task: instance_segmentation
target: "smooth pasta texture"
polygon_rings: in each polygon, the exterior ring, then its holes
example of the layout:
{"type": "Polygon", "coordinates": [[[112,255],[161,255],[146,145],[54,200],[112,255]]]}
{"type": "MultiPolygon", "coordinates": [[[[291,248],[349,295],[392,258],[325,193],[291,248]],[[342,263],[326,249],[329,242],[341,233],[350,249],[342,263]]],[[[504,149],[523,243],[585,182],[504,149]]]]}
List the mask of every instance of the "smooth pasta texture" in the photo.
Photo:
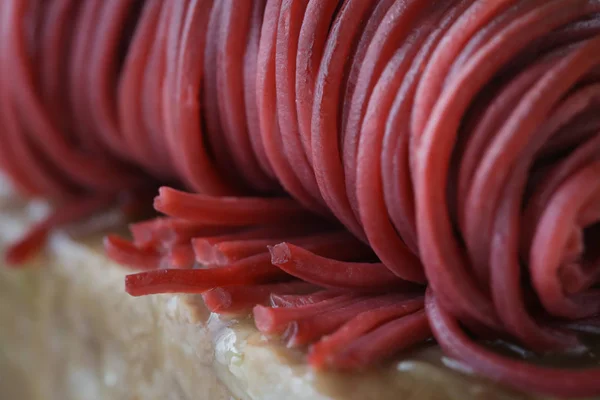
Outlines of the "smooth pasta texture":
{"type": "Polygon", "coordinates": [[[57,211],[8,251],[7,259],[17,265],[32,254],[50,230],[119,204],[127,213],[149,207],[149,193],[164,183],[153,207],[165,216],[131,225],[132,241],[109,235],[104,242],[109,257],[136,270],[126,281],[126,291],[135,296],[156,293],[202,293],[210,310],[225,314],[253,313],[259,331],[283,338],[289,346],[308,346],[308,360],[315,368],[358,369],[380,362],[433,336],[446,352],[485,377],[528,391],[575,397],[600,394],[600,367],[576,369],[541,367],[491,351],[481,340],[502,338],[541,354],[587,351],[577,332],[598,330],[600,297],[597,287],[600,269],[600,3],[596,0],[250,0],[3,0],[0,5],[0,165],[23,194],[55,200],[57,211]]]}

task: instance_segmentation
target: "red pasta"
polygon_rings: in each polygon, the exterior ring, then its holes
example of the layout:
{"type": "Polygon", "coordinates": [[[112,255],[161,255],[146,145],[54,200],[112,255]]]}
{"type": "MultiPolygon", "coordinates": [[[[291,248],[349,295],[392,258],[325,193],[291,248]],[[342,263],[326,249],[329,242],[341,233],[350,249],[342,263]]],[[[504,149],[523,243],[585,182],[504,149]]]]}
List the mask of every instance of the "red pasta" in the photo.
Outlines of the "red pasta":
{"type": "Polygon", "coordinates": [[[600,395],[600,366],[575,371],[545,368],[499,354],[486,346],[484,339],[501,338],[540,354],[587,351],[579,332],[596,332],[600,310],[600,5],[597,0],[252,0],[169,0],[79,1],[7,0],[0,3],[0,166],[22,194],[53,200],[56,210],[6,253],[7,261],[20,265],[41,246],[49,231],[118,205],[126,212],[149,206],[148,191],[159,189],[153,208],[166,216],[131,224],[132,241],[111,235],[104,240],[108,257],[137,271],[127,277],[126,290],[136,296],[157,293],[201,293],[212,312],[228,314],[253,313],[259,331],[281,337],[290,346],[309,346],[308,362],[316,368],[355,369],[372,365],[433,336],[445,352],[484,377],[525,390],[553,395],[580,396],[600,395]]]}

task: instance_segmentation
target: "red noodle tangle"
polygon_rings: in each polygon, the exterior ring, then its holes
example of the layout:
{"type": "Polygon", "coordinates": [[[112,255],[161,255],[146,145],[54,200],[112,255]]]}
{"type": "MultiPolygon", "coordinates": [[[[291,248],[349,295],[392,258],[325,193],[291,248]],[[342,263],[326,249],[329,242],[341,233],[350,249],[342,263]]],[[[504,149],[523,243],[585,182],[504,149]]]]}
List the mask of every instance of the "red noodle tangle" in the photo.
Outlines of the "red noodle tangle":
{"type": "Polygon", "coordinates": [[[228,314],[253,313],[259,331],[282,336],[289,346],[309,346],[308,361],[316,368],[352,369],[372,365],[433,335],[446,352],[486,377],[526,390],[556,395],[579,396],[600,395],[600,367],[577,370],[543,368],[496,353],[472,338],[503,338],[541,354],[586,351],[578,331],[597,331],[600,300],[600,4],[599,0],[261,0],[247,1],[225,0],[5,0],[0,3],[0,165],[22,193],[54,200],[59,208],[6,254],[9,262],[20,264],[40,246],[49,230],[118,204],[130,211],[148,190],[168,183],[193,193],[162,187],[153,205],[164,217],[131,225],[132,241],[110,235],[104,242],[109,257],[138,271],[127,277],[126,290],[134,296],[155,293],[201,293],[211,311],[228,314]]]}

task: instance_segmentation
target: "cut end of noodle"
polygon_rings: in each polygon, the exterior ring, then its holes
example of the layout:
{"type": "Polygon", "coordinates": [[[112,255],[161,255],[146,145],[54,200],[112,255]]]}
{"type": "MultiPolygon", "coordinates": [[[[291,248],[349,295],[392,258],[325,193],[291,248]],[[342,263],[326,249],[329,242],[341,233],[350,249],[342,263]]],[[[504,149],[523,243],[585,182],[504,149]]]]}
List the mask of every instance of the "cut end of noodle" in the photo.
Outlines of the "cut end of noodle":
{"type": "Polygon", "coordinates": [[[115,262],[128,267],[139,270],[152,270],[158,268],[160,263],[160,256],[156,250],[151,246],[146,245],[145,248],[136,247],[134,244],[126,240],[115,235],[110,235],[104,238],[104,248],[108,257],[115,262]]]}
{"type": "Polygon", "coordinates": [[[284,265],[290,262],[292,257],[290,249],[287,243],[281,243],[274,246],[269,246],[267,247],[271,255],[271,262],[275,265],[279,266],[284,265]]]}
{"type": "Polygon", "coordinates": [[[277,319],[273,308],[258,305],[253,308],[253,314],[256,326],[259,331],[266,334],[270,334],[279,333],[277,326],[277,319]]]}
{"type": "Polygon", "coordinates": [[[45,229],[33,229],[25,235],[22,239],[8,248],[4,256],[6,262],[8,266],[15,268],[23,267],[25,263],[33,258],[39,251],[47,240],[48,231],[45,229]]]}

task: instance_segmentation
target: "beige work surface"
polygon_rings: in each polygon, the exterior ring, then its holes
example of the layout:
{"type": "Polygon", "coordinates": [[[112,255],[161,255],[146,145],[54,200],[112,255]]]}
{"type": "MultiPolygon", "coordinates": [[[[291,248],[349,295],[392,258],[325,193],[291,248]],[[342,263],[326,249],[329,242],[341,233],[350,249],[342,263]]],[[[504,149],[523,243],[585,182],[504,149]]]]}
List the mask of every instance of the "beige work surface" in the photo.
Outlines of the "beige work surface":
{"type": "MultiPolygon", "coordinates": [[[[432,346],[406,355],[403,359],[380,370],[353,374],[315,374],[304,364],[302,355],[265,340],[249,322],[224,321],[207,311],[198,296],[167,295],[133,298],[124,293],[123,281],[126,271],[103,257],[99,237],[79,234],[76,241],[71,234],[58,232],[52,236],[46,251],[26,269],[18,271],[0,267],[0,400],[37,400],[102,399],[117,400],[182,399],[215,400],[228,399],[283,400],[289,399],[408,400],[444,399],[467,400],[525,399],[530,397],[505,390],[473,377],[457,373],[443,365],[452,361],[443,358],[438,349],[432,346]]],[[[22,202],[6,196],[0,200],[0,250],[22,233],[32,218],[39,218],[45,210],[44,204],[31,203],[25,208],[22,202]]]]}

